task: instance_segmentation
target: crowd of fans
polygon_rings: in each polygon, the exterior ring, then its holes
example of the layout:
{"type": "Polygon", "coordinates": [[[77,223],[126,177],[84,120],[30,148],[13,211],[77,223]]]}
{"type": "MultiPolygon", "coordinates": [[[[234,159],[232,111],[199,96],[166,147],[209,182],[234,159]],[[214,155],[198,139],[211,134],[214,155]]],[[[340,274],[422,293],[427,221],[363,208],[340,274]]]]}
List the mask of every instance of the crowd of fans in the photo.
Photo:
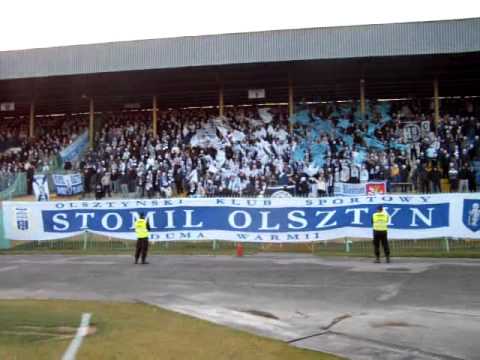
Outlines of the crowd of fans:
{"type": "Polygon", "coordinates": [[[29,128],[29,123],[27,118],[11,118],[3,119],[0,123],[0,191],[5,189],[12,185],[18,172],[26,172],[27,176],[28,192],[31,193],[31,183],[35,172],[48,172],[54,169],[57,158],[60,151],[74,141],[76,137],[85,130],[87,123],[84,116],[57,116],[53,117],[36,117],[35,137],[29,138],[28,134],[29,128]]]}
{"type": "MultiPolygon", "coordinates": [[[[273,189],[283,188],[297,196],[320,196],[333,195],[334,183],[361,183],[372,181],[385,181],[389,191],[405,191],[416,190],[423,193],[448,191],[476,191],[478,170],[477,163],[480,159],[480,125],[476,100],[442,102],[442,115],[438,124],[434,122],[431,103],[427,101],[368,102],[365,115],[360,114],[358,103],[353,102],[313,104],[299,103],[294,116],[289,117],[286,107],[261,108],[253,107],[226,107],[224,117],[218,117],[217,109],[188,109],[159,112],[157,136],[153,135],[150,111],[128,111],[102,114],[97,120],[99,128],[95,136],[95,147],[87,152],[73,168],[83,174],[86,193],[100,198],[116,195],[125,197],[220,196],[268,196],[273,189]]],[[[86,116],[37,117],[35,138],[29,139],[27,119],[4,119],[0,124],[0,190],[10,186],[17,172],[26,171],[30,181],[35,172],[52,170],[54,160],[61,150],[73,142],[87,128],[86,116]]]]}
{"type": "Polygon", "coordinates": [[[374,180],[387,182],[388,191],[405,191],[413,189],[424,193],[446,191],[440,179],[447,179],[451,191],[476,191],[476,170],[473,165],[480,157],[480,126],[473,108],[453,106],[455,113],[445,113],[436,127],[428,104],[395,102],[391,103],[369,103],[366,117],[361,117],[355,104],[332,103],[316,105],[299,104],[295,117],[289,119],[285,106],[267,109],[248,107],[227,108],[223,118],[219,118],[215,110],[196,109],[167,111],[159,114],[158,136],[152,136],[150,112],[126,112],[105,117],[102,130],[97,133],[95,149],[87,154],[80,165],[84,174],[86,193],[95,192],[97,197],[110,196],[115,193],[135,197],[169,197],[177,195],[198,196],[267,196],[270,189],[284,188],[298,196],[318,196],[333,195],[334,182],[360,183],[374,180]],[[421,127],[415,126],[410,132],[405,129],[413,123],[422,124],[422,134],[411,135],[421,127]]]}

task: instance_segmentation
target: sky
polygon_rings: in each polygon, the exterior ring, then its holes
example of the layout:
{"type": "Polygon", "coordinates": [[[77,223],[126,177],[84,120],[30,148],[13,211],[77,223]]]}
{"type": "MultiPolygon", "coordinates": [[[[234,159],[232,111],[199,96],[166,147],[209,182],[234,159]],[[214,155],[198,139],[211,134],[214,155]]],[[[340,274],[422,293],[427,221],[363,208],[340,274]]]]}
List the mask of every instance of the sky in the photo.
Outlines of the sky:
{"type": "Polygon", "coordinates": [[[2,17],[0,21],[0,51],[117,41],[226,33],[301,28],[435,20],[480,17],[480,0],[471,0],[439,1],[435,0],[403,0],[399,1],[377,0],[244,0],[240,1],[216,0],[131,0],[127,1],[121,0],[4,0],[1,7],[2,17]]]}

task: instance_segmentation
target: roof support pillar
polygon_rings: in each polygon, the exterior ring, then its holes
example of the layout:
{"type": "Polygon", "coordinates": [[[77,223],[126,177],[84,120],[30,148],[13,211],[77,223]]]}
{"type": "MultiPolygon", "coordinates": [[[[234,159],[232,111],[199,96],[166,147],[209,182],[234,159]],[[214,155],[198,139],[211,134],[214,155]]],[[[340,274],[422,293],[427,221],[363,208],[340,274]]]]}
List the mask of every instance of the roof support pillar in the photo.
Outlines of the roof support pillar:
{"type": "Polygon", "coordinates": [[[439,83],[438,78],[434,78],[433,82],[434,98],[434,120],[436,125],[438,125],[440,118],[440,108],[439,89],[439,83]]]}
{"type": "Polygon", "coordinates": [[[153,136],[156,137],[157,135],[157,98],[154,94],[152,101],[152,122],[153,136]]]}
{"type": "Polygon", "coordinates": [[[365,92],[365,81],[362,77],[362,79],[360,79],[360,110],[362,119],[365,119],[366,111],[365,92]]]}
{"type": "MultiPolygon", "coordinates": [[[[289,118],[293,116],[294,114],[294,96],[293,81],[291,75],[292,74],[289,74],[288,87],[288,112],[289,118]]],[[[293,127],[291,122],[289,120],[289,129],[290,133],[293,131],[293,127]]]]}
{"type": "Polygon", "coordinates": [[[292,77],[290,76],[289,75],[288,90],[288,110],[289,116],[293,116],[294,112],[294,93],[292,77]]]}
{"type": "Polygon", "coordinates": [[[29,138],[33,138],[35,133],[35,103],[33,99],[30,104],[29,123],[29,138]]]}
{"type": "Polygon", "coordinates": [[[94,138],[94,101],[92,97],[90,97],[89,100],[89,145],[93,150],[94,138]]]}
{"type": "Polygon", "coordinates": [[[220,117],[224,116],[224,89],[223,82],[221,82],[219,88],[219,115],[220,117]]]}

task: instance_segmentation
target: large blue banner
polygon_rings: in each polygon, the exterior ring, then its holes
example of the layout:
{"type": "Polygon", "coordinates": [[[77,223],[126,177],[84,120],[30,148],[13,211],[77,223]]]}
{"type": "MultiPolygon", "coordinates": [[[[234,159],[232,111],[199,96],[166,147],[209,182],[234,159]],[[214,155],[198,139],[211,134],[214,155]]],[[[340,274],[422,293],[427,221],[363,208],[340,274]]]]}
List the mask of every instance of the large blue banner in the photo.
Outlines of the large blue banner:
{"type": "Polygon", "coordinates": [[[299,242],[334,239],[347,237],[371,238],[371,217],[381,203],[390,216],[389,233],[391,238],[406,239],[416,239],[448,236],[453,237],[480,238],[480,194],[472,194],[410,195],[384,195],[353,197],[311,198],[236,199],[224,198],[188,198],[140,200],[94,201],[66,201],[43,203],[19,202],[4,202],[5,229],[7,238],[19,240],[43,240],[69,237],[86,231],[124,239],[135,239],[133,223],[143,212],[151,225],[151,241],[180,240],[222,240],[260,242],[299,242]]]}

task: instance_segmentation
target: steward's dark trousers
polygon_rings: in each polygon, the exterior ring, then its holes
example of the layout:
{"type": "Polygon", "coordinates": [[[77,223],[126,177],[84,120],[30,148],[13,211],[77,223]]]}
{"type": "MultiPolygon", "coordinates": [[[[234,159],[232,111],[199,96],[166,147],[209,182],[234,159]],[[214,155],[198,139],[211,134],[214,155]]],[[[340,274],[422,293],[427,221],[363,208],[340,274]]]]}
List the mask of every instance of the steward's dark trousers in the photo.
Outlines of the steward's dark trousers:
{"type": "Polygon", "coordinates": [[[390,251],[387,236],[387,231],[375,231],[374,229],[373,234],[373,238],[374,252],[377,259],[381,258],[380,257],[380,244],[382,245],[384,253],[386,258],[390,258],[390,251]]]}
{"type": "Polygon", "coordinates": [[[148,238],[138,238],[136,245],[135,260],[136,264],[141,255],[142,262],[145,262],[146,260],[149,245],[148,238]]]}

